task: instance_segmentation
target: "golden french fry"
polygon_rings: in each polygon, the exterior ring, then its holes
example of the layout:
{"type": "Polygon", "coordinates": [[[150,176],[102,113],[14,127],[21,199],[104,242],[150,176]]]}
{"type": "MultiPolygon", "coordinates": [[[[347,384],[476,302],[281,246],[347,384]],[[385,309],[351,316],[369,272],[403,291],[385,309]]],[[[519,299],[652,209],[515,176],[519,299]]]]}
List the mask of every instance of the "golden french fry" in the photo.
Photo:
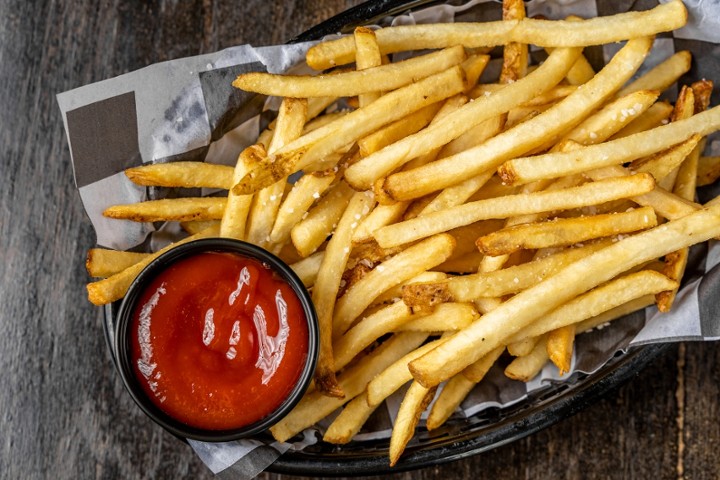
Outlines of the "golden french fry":
{"type": "Polygon", "coordinates": [[[305,174],[296,182],[287,194],[279,208],[275,219],[275,223],[270,234],[270,243],[278,245],[283,245],[290,237],[290,233],[293,227],[301,221],[304,214],[309,211],[315,201],[321,197],[334,181],[337,176],[332,172],[320,172],[313,174],[305,174]]]}
{"type": "Polygon", "coordinates": [[[403,301],[413,308],[422,309],[427,309],[444,302],[469,302],[482,297],[498,297],[523,290],[532,286],[546,278],[555,274],[570,264],[608,245],[607,241],[588,245],[578,248],[565,249],[555,254],[523,264],[510,267],[504,269],[454,277],[444,281],[406,285],[403,289],[403,301]]]}
{"type": "Polygon", "coordinates": [[[462,371],[462,375],[471,381],[477,383],[481,381],[506,348],[500,346],[478,360],[468,366],[462,371]]]}
{"type": "Polygon", "coordinates": [[[304,286],[309,288],[314,285],[322,263],[325,252],[317,252],[290,265],[291,269],[295,272],[303,283],[304,286]]]}
{"type": "Polygon", "coordinates": [[[664,101],[659,101],[652,105],[648,109],[611,137],[611,140],[614,140],[625,137],[660,126],[668,122],[673,110],[673,106],[664,101]]]}
{"type": "Polygon", "coordinates": [[[382,91],[392,91],[459,64],[466,59],[465,50],[458,45],[398,62],[354,71],[350,71],[329,75],[304,76],[273,74],[261,72],[251,72],[239,75],[232,84],[236,88],[261,94],[292,98],[324,97],[331,91],[333,95],[342,97],[382,91]]]}
{"type": "MultiPolygon", "coordinates": [[[[669,279],[660,273],[650,270],[642,270],[613,280],[582,295],[559,307],[514,335],[509,339],[510,345],[536,338],[544,334],[566,326],[583,322],[590,318],[594,318],[641,298],[654,294],[677,285],[677,283],[669,279]]],[[[584,331],[579,326],[577,332],[584,331]]]]}
{"type": "Polygon", "coordinates": [[[372,235],[374,231],[381,227],[395,222],[401,218],[410,203],[407,202],[397,202],[387,205],[378,204],[367,217],[365,217],[356,230],[353,239],[353,243],[359,243],[369,241],[373,239],[372,235]]]}
{"type": "MultiPolygon", "coordinates": [[[[396,200],[405,200],[417,197],[457,183],[463,179],[495,169],[511,158],[553,142],[555,138],[585,118],[596,109],[625,82],[640,65],[652,44],[652,39],[643,37],[630,40],[591,81],[549,109],[533,118],[505,131],[482,144],[459,154],[439,160],[413,170],[390,175],[385,181],[383,187],[390,197],[396,200]]],[[[523,79],[501,90],[497,95],[532,77],[539,69],[523,79]]],[[[555,55],[560,49],[550,55],[555,55]]],[[[508,184],[508,179],[502,178],[508,184]]]]}
{"type": "Polygon", "coordinates": [[[579,173],[606,166],[617,165],[645,156],[650,155],[686,140],[692,135],[706,135],[720,129],[720,107],[716,107],[688,118],[629,136],[573,151],[540,155],[534,157],[518,158],[505,162],[499,169],[500,176],[508,183],[521,184],[545,178],[554,178],[564,175],[579,173]]]}
{"type": "MultiPolygon", "coordinates": [[[[650,108],[658,97],[659,93],[651,90],[640,90],[621,97],[605,106],[595,114],[589,117],[575,128],[563,136],[558,143],[559,146],[566,140],[571,140],[584,145],[596,144],[605,140],[629,124],[650,108]]],[[[554,147],[554,151],[561,149],[554,147]]]]}
{"type": "Polygon", "coordinates": [[[539,317],[581,293],[590,289],[634,266],[687,246],[707,240],[720,234],[720,205],[715,205],[632,236],[626,237],[566,267],[555,275],[519,293],[449,339],[445,343],[410,363],[410,368],[415,378],[427,386],[436,385],[450,377],[498,346],[515,333],[530,324],[539,317]]]}
{"type": "Polygon", "coordinates": [[[354,190],[344,181],[340,181],[333,187],[326,194],[308,213],[299,223],[292,228],[290,236],[293,244],[302,257],[306,257],[316,251],[333,231],[354,194],[354,190]]]}
{"type": "MultiPolygon", "coordinates": [[[[247,217],[247,224],[246,239],[251,243],[264,247],[268,247],[271,241],[270,236],[283,195],[287,181],[284,177],[276,182],[258,191],[254,198],[247,217]]],[[[303,98],[285,98],[281,103],[273,136],[267,152],[272,155],[280,148],[298,138],[301,134],[307,118],[307,100],[303,98]]],[[[237,192],[234,187],[230,192],[233,195],[240,196],[248,194],[237,192]]],[[[245,172],[246,177],[260,167],[245,172]]]]}
{"type": "MultiPolygon", "coordinates": [[[[519,42],[509,42],[504,46],[503,53],[503,64],[500,75],[500,83],[505,84],[514,82],[525,76],[527,72],[528,62],[528,48],[527,43],[519,42]]],[[[503,6],[502,19],[505,21],[522,20],[526,18],[525,6],[523,0],[503,0],[503,6]]]]}
{"type": "Polygon", "coordinates": [[[367,189],[378,179],[407,162],[446,144],[479,123],[505,112],[547,90],[559,82],[580,53],[579,49],[557,49],[535,72],[491,95],[480,97],[473,102],[465,104],[453,114],[421,131],[366,157],[348,168],[345,175],[348,181],[355,189],[367,189]]]}
{"type": "Polygon", "coordinates": [[[231,166],[213,164],[202,162],[186,161],[188,162],[174,162],[151,164],[130,168],[124,171],[128,178],[134,183],[145,186],[154,186],[196,188],[205,187],[210,188],[231,189],[233,184],[232,180],[233,170],[231,166]]]}
{"type": "MultiPolygon", "coordinates": [[[[432,282],[444,280],[448,276],[445,273],[436,271],[425,271],[407,281],[397,285],[389,289],[377,297],[373,303],[374,304],[392,303],[402,298],[402,288],[406,285],[425,282],[432,282]]],[[[360,263],[364,263],[362,259],[360,263]]]]}
{"type": "Polygon", "coordinates": [[[547,362],[549,357],[546,346],[546,338],[542,337],[537,343],[529,355],[517,357],[505,368],[505,375],[510,378],[524,382],[528,382],[540,372],[547,362]]]}
{"type": "MultiPolygon", "coordinates": [[[[252,195],[237,195],[230,191],[228,193],[227,202],[220,225],[220,236],[233,238],[241,240],[245,239],[246,224],[252,201],[252,195]]],[[[239,155],[232,177],[233,182],[237,182],[255,165],[265,156],[265,149],[260,143],[246,148],[239,155]]]]}
{"type": "Polygon", "coordinates": [[[161,254],[178,245],[202,238],[217,236],[219,232],[219,226],[210,228],[198,234],[193,235],[168,246],[152,254],[148,255],[138,262],[113,275],[101,280],[87,284],[88,296],[90,302],[96,305],[102,305],[111,303],[123,297],[132,282],[139,273],[151,262],[161,254]]]}
{"type": "MultiPolygon", "coordinates": [[[[659,182],[669,176],[673,170],[677,169],[696,147],[702,138],[698,135],[693,135],[685,141],[668,149],[632,163],[629,168],[633,171],[651,173],[657,182],[659,182]]],[[[692,201],[695,197],[687,199],[692,201]]],[[[695,184],[695,180],[693,180],[693,185],[695,184]]]]}
{"type": "Polygon", "coordinates": [[[457,408],[474,386],[483,379],[486,374],[497,360],[504,350],[503,346],[499,348],[467,367],[463,372],[452,377],[445,385],[435,401],[426,421],[426,427],[430,430],[437,428],[442,425],[457,408]]]}
{"type": "Polygon", "coordinates": [[[554,330],[547,334],[546,342],[547,356],[558,369],[561,376],[570,371],[571,366],[575,333],[575,325],[571,324],[554,330]]]}
{"type": "Polygon", "coordinates": [[[499,255],[508,254],[521,249],[537,249],[571,245],[603,237],[634,232],[656,226],[657,220],[654,210],[648,206],[619,213],[604,214],[571,218],[563,218],[550,221],[511,226],[484,236],[477,239],[476,244],[479,250],[486,255],[499,255]]]}
{"type": "Polygon", "coordinates": [[[692,58],[690,51],[681,51],[675,53],[668,58],[628,85],[618,92],[618,96],[622,96],[640,90],[657,90],[661,92],[665,90],[673,84],[684,74],[690,69],[692,58]]]}
{"type": "Polygon", "coordinates": [[[652,305],[655,303],[654,295],[649,294],[632,300],[593,317],[578,323],[575,330],[578,334],[586,332],[596,328],[600,328],[612,321],[652,305]]]}
{"type": "Polygon", "coordinates": [[[630,177],[611,178],[575,187],[554,191],[519,194],[477,201],[434,212],[378,229],[372,234],[382,247],[390,247],[403,244],[481,220],[493,218],[507,218],[527,214],[562,210],[597,204],[621,198],[627,198],[649,192],[656,186],[650,174],[637,174],[630,177]]]}
{"type": "Polygon", "coordinates": [[[471,391],[475,387],[476,383],[469,380],[462,374],[457,374],[448,380],[434,402],[426,420],[426,427],[429,431],[440,427],[456,410],[471,391]]]}
{"type": "Polygon", "coordinates": [[[367,393],[362,393],[349,402],[338,416],[333,421],[328,428],[323,436],[323,441],[333,444],[346,444],[357,434],[369,417],[378,406],[370,406],[367,400],[367,393]]]}
{"type": "Polygon", "coordinates": [[[720,177],[720,156],[701,156],[698,163],[697,180],[697,186],[704,186],[712,184],[720,177]]]}
{"type": "MultiPolygon", "coordinates": [[[[356,54],[356,69],[361,70],[382,65],[382,56],[373,30],[363,26],[354,28],[354,38],[356,54]]],[[[358,94],[358,101],[360,106],[366,106],[381,96],[382,92],[378,90],[373,92],[358,94]]]]}
{"type": "Polygon", "coordinates": [[[537,343],[539,339],[538,337],[528,337],[524,339],[516,342],[509,342],[506,348],[509,354],[516,357],[529,355],[532,351],[537,343]]]}
{"type": "Polygon", "coordinates": [[[433,309],[432,313],[416,318],[412,318],[395,328],[394,331],[411,331],[442,332],[459,330],[467,326],[480,316],[476,308],[470,303],[460,303],[450,302],[438,305],[433,309]]]}
{"type": "Polygon", "coordinates": [[[150,254],[145,253],[120,251],[101,248],[92,248],[88,250],[86,261],[86,268],[89,275],[93,277],[104,278],[115,274],[139,262],[150,254]]]}
{"type": "MultiPolygon", "coordinates": [[[[700,154],[702,147],[696,145],[678,169],[673,192],[680,197],[690,201],[694,200],[697,183],[697,174],[700,154]]],[[[706,82],[698,82],[690,88],[684,87],[679,96],[687,101],[693,100],[693,105],[686,108],[692,112],[686,112],[686,114],[698,113],[706,109],[709,104],[709,91],[713,87],[706,82]],[[696,100],[695,90],[698,92],[696,100]]],[[[665,266],[662,272],[669,278],[679,283],[683,277],[690,250],[686,247],[665,256],[665,266]]],[[[674,301],[677,292],[677,288],[656,294],[656,301],[658,308],[661,312],[669,311],[674,301]]]]}
{"type": "Polygon", "coordinates": [[[423,411],[427,408],[434,397],[436,392],[436,387],[426,388],[417,382],[413,382],[407,391],[398,411],[397,417],[393,426],[389,449],[390,466],[394,466],[398,461],[407,444],[414,434],[416,426],[423,411]]]}
{"type": "Polygon", "coordinates": [[[401,358],[394,362],[372,379],[367,386],[367,401],[370,406],[377,406],[401,387],[413,379],[407,367],[409,362],[429,351],[436,346],[443,340],[439,339],[427,343],[408,353],[401,358]]]}
{"type": "Polygon", "coordinates": [[[180,222],[181,227],[189,234],[192,235],[199,233],[208,228],[213,227],[219,227],[221,221],[215,220],[198,220],[196,221],[180,222]]]}
{"type": "Polygon", "coordinates": [[[308,391],[292,411],[279,422],[269,429],[276,441],[286,441],[296,434],[316,423],[358,395],[362,393],[369,381],[399,358],[416,348],[425,340],[427,334],[414,332],[406,332],[395,335],[345,371],[338,378],[339,384],[345,394],[344,398],[329,397],[316,390],[308,391]]]}
{"type": "MultiPolygon", "coordinates": [[[[375,32],[381,53],[385,54],[408,50],[432,49],[461,44],[471,48],[502,45],[512,41],[547,47],[587,46],[614,42],[637,37],[648,36],[682,27],[687,21],[687,12],[681,1],[675,0],[643,12],[631,12],[589,19],[579,22],[568,20],[552,21],[530,19],[476,23],[465,23],[401,26],[380,29],[375,32]]],[[[309,49],[306,56],[307,63],[314,69],[322,70],[354,61],[354,44],[352,36],[332,41],[323,42],[309,49]]]]}
{"type": "MultiPolygon", "coordinates": [[[[320,346],[318,360],[315,372],[315,381],[319,390],[333,396],[341,397],[343,393],[336,382],[335,371],[342,367],[336,367],[337,359],[334,354],[333,341],[333,315],[340,285],[350,252],[352,234],[359,220],[369,212],[373,199],[364,193],[359,192],[354,194],[340,220],[337,228],[327,246],[319,272],[313,288],[312,299],[317,312],[320,337],[320,346]]],[[[349,357],[342,366],[346,365],[353,357],[349,357]]]]}
{"type": "Polygon", "coordinates": [[[420,130],[429,124],[441,107],[441,101],[423,108],[359,140],[358,145],[361,157],[365,157],[399,140],[420,130]]]}
{"type": "Polygon", "coordinates": [[[217,197],[190,197],[186,198],[178,198],[146,201],[133,204],[109,206],[103,213],[104,216],[116,219],[124,219],[139,222],[173,221],[216,220],[221,219],[227,202],[227,198],[217,197]]]}
{"type": "Polygon", "coordinates": [[[343,335],[333,342],[332,349],[334,353],[334,366],[336,371],[340,370],[352,361],[355,356],[379,338],[386,334],[397,330],[404,324],[412,320],[413,314],[410,308],[401,301],[386,306],[359,321],[343,335]]]}
{"type": "Polygon", "coordinates": [[[333,335],[336,339],[345,332],[356,318],[372,303],[374,299],[388,289],[417,275],[442,262],[449,257],[455,246],[454,238],[447,234],[441,234],[429,238],[408,248],[375,267],[372,271],[354,285],[337,301],[333,322],[333,335]]]}

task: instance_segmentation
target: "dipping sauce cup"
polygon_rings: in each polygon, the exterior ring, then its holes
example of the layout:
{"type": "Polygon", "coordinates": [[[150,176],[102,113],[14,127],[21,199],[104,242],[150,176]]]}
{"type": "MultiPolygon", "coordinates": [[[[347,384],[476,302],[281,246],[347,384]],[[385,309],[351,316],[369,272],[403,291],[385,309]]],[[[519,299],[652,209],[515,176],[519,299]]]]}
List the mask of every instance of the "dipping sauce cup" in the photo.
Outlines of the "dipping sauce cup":
{"type": "Polygon", "coordinates": [[[125,386],[135,401],[149,417],[175,435],[203,441],[227,441],[252,436],[267,429],[287,414],[300,399],[311,381],[317,357],[318,345],[317,317],[308,292],[293,271],[277,257],[254,245],[232,239],[210,238],[183,244],[158,257],[135,279],[119,308],[115,339],[119,370],[125,386]]]}

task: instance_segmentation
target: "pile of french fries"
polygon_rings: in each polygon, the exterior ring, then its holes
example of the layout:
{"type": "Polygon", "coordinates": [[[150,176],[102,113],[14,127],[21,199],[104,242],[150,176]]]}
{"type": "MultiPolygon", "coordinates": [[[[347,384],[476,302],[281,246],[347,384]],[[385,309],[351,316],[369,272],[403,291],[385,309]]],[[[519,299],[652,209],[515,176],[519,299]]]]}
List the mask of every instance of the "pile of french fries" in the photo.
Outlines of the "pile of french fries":
{"type": "MultiPolygon", "coordinates": [[[[350,36],[318,44],[307,52],[307,64],[325,72],[314,76],[287,76],[262,73],[243,74],[232,83],[240,89],[283,98],[276,120],[239,157],[235,167],[197,163],[157,164],[128,169],[127,176],[138,185],[228,189],[227,197],[167,199],[109,207],[107,217],[145,222],[179,221],[191,235],[176,244],[209,236],[233,237],[260,245],[287,261],[311,291],[320,324],[320,350],[314,385],[293,411],[270,431],[282,442],[342,408],[323,436],[326,442],[348,443],[382,401],[410,382],[394,423],[389,452],[391,466],[397,462],[424,411],[434,398],[426,423],[427,429],[439,428],[504,353],[508,377],[529,381],[550,361],[563,373],[571,370],[574,336],[656,302],[661,312],[671,309],[691,245],[720,235],[720,201],[695,204],[696,187],[714,182],[720,174],[720,158],[702,156],[705,136],[720,128],[720,107],[708,108],[713,84],[708,80],[681,86],[675,105],[657,98],[691,68],[689,52],[678,52],[633,81],[653,43],[653,35],[682,27],[688,15],[681,1],[673,0],[651,10],[590,19],[541,20],[525,18],[523,0],[505,0],[501,22],[390,27],[374,31],[360,27],[350,36]],[[596,73],[583,55],[584,46],[629,40],[600,71],[596,73]],[[479,83],[492,47],[503,45],[503,66],[496,83],[479,83]],[[528,65],[528,44],[546,48],[548,56],[540,65],[528,65]],[[432,51],[392,64],[388,54],[427,49],[432,51]],[[339,100],[350,108],[333,109],[339,100]]],[[[105,277],[88,285],[90,301],[100,305],[120,299],[138,272],[157,255],[92,249],[86,262],[91,276],[105,277]]]]}

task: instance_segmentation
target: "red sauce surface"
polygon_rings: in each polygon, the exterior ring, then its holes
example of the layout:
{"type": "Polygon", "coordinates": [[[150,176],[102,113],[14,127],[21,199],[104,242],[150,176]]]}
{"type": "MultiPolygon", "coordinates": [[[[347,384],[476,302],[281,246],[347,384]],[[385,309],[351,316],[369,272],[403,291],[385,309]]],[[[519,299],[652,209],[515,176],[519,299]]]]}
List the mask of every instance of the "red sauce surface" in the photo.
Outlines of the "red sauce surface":
{"type": "Polygon", "coordinates": [[[133,316],[131,350],[135,372],[147,394],[158,407],[175,419],[195,427],[214,430],[230,429],[248,425],[263,418],[275,410],[290,393],[302,372],[308,352],[308,329],[301,303],[289,284],[260,262],[234,253],[209,252],[194,255],[177,261],[157,276],[142,293],[133,316]]]}

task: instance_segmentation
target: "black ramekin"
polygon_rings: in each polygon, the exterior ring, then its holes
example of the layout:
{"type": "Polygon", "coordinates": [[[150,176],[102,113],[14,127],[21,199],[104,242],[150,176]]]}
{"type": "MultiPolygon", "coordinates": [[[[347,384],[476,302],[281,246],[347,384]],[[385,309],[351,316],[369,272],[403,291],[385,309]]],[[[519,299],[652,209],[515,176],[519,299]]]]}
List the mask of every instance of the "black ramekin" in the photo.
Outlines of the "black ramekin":
{"type": "Polygon", "coordinates": [[[250,437],[264,431],[282,419],[298,403],[312,380],[318,353],[318,325],[317,316],[309,294],[301,281],[288,265],[271,253],[255,245],[240,241],[226,238],[206,238],[179,245],[157,257],[138,275],[129,288],[119,308],[115,332],[115,347],[118,370],[127,390],[135,402],[147,416],[171,433],[177,436],[206,442],[223,442],[250,437]],[[298,297],[307,321],[308,339],[308,350],[304,368],[294,387],[285,400],[271,413],[257,422],[236,429],[220,430],[207,430],[190,426],[173,418],[155,405],[143,390],[133,368],[130,352],[130,327],[137,300],[147,284],[157,275],[171,264],[181,259],[201,252],[230,252],[254,259],[268,266],[290,285],[298,297]]]}

